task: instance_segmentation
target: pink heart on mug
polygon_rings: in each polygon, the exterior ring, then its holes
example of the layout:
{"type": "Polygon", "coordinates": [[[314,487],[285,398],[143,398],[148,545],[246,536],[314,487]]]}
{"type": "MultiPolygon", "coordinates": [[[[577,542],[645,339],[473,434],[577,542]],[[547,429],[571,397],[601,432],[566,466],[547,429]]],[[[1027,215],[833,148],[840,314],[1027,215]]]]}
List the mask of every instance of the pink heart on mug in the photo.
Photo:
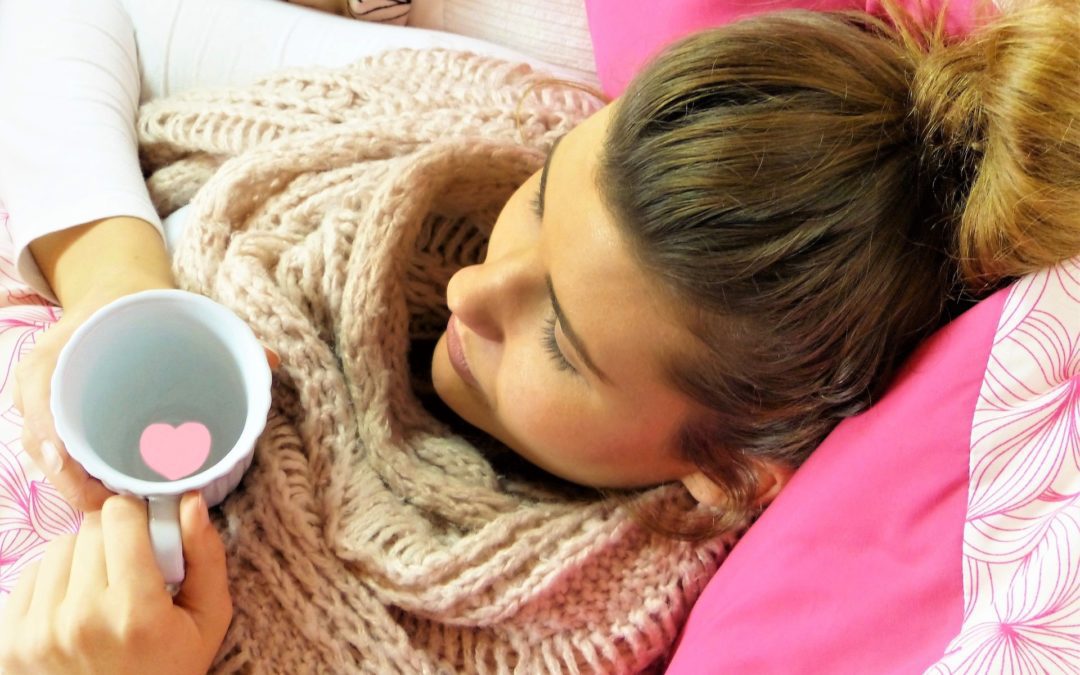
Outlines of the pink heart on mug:
{"type": "Polygon", "coordinates": [[[174,480],[190,475],[200,468],[209,455],[211,448],[211,435],[206,426],[197,422],[187,422],[177,427],[164,423],[157,423],[147,426],[140,437],[140,453],[145,462],[152,470],[170,480],[174,480]]]}

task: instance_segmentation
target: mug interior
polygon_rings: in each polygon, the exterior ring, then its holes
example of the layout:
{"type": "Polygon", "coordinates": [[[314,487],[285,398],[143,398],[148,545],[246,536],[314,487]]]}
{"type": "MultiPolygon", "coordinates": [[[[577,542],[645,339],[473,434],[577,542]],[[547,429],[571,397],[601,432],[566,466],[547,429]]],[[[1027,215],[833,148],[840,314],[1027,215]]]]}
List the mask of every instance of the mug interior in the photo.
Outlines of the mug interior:
{"type": "Polygon", "coordinates": [[[211,445],[207,459],[184,478],[195,476],[219,463],[235,446],[247,422],[249,406],[243,369],[225,336],[220,334],[200,308],[181,302],[133,304],[114,313],[87,332],[70,355],[60,399],[69,431],[108,467],[129,477],[152,482],[171,482],[151,468],[140,454],[140,438],[148,425],[163,423],[176,427],[189,422],[201,423],[210,431],[211,445]]]}

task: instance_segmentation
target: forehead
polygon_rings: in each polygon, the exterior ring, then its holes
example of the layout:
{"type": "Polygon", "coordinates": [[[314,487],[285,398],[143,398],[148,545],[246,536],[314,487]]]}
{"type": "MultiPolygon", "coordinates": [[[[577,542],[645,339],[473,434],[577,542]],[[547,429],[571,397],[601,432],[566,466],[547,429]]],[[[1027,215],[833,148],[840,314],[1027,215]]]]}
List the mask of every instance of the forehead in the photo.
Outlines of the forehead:
{"type": "Polygon", "coordinates": [[[610,106],[566,135],[551,160],[547,180],[543,245],[547,267],[562,308],[601,369],[608,373],[616,384],[642,380],[661,381],[666,378],[664,366],[669,356],[691,345],[689,333],[683,326],[673,297],[640,263],[604,203],[597,180],[597,170],[610,110],[610,106]]]}

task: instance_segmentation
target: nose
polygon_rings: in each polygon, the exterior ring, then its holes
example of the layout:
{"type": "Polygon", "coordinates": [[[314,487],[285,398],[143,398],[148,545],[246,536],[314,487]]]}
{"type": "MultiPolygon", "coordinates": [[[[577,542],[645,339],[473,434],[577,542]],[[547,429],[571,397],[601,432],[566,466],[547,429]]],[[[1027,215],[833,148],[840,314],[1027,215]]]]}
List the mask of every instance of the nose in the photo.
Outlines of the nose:
{"type": "Polygon", "coordinates": [[[460,269],[450,280],[447,287],[447,302],[449,308],[467,328],[483,338],[494,341],[502,341],[516,318],[526,312],[536,292],[538,286],[543,287],[543,273],[539,270],[534,251],[523,249],[508,255],[460,269]]]}

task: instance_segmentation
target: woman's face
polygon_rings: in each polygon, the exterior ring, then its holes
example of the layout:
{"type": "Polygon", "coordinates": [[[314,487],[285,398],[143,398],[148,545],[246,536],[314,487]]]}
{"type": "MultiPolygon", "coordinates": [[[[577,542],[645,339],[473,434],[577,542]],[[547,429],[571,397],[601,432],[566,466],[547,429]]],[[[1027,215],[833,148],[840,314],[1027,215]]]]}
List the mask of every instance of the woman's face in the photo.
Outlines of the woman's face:
{"type": "Polygon", "coordinates": [[[465,421],[493,436],[539,467],[576,483],[600,487],[634,487],[686,479],[697,470],[678,455],[673,440],[692,407],[688,399],[666,384],[662,359],[691,343],[672,305],[634,259],[602,201],[595,177],[611,109],[610,105],[564,136],[552,151],[544,170],[532,176],[507,202],[493,229],[485,262],[462,269],[448,282],[447,297],[452,318],[433,355],[433,381],[439,396],[465,421]]]}

